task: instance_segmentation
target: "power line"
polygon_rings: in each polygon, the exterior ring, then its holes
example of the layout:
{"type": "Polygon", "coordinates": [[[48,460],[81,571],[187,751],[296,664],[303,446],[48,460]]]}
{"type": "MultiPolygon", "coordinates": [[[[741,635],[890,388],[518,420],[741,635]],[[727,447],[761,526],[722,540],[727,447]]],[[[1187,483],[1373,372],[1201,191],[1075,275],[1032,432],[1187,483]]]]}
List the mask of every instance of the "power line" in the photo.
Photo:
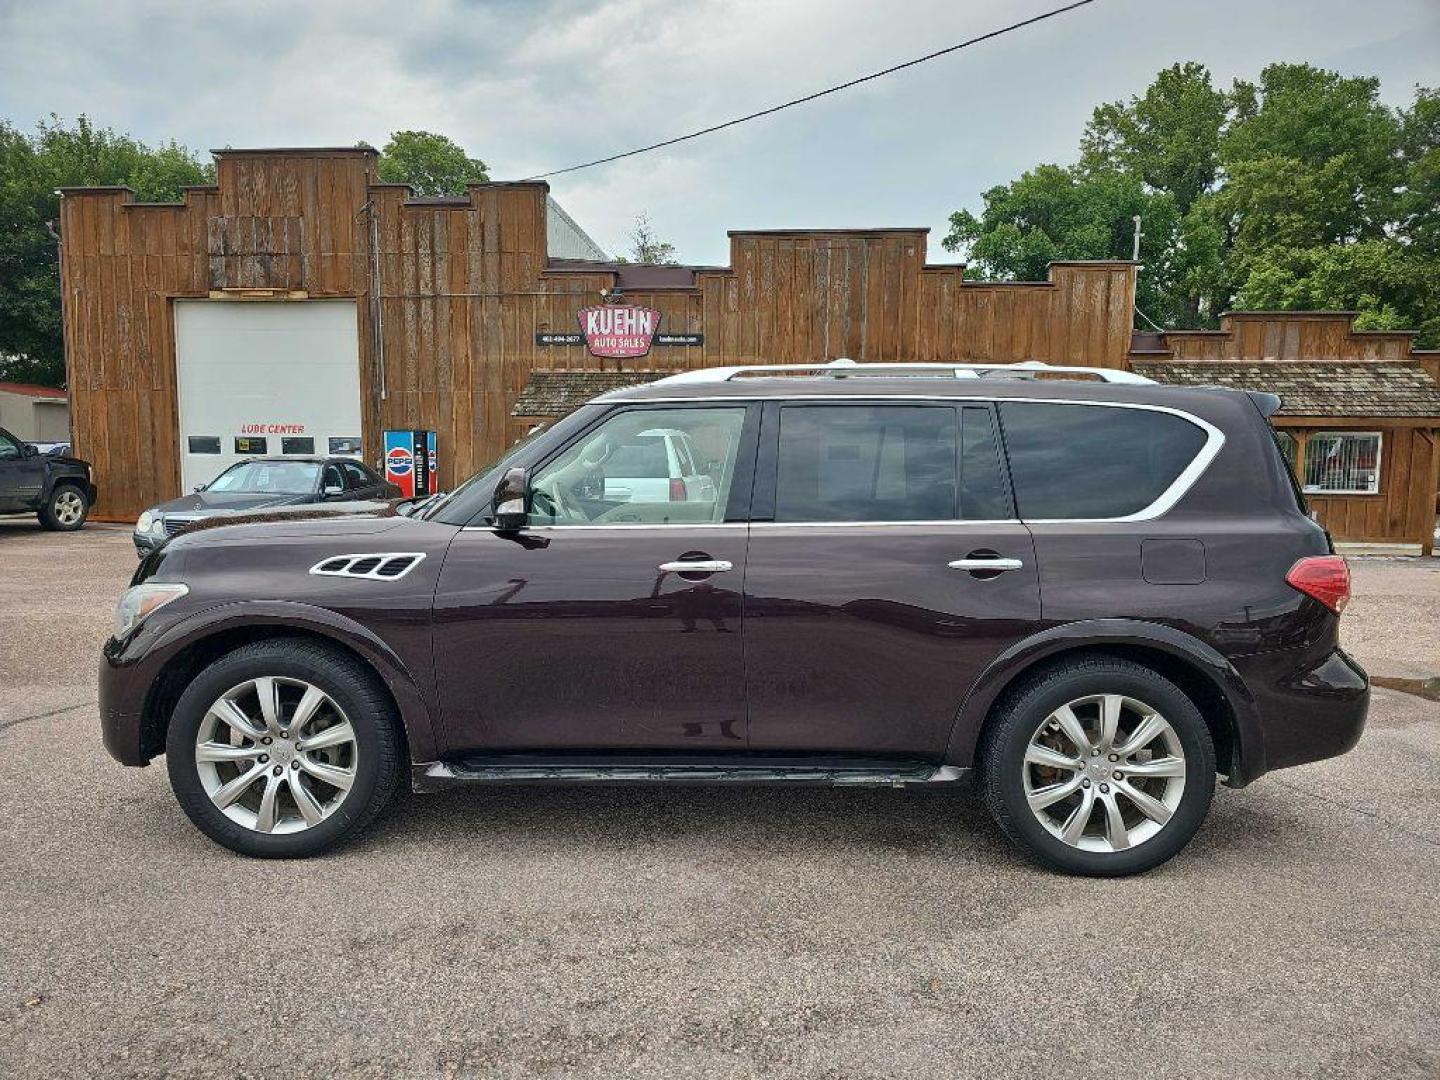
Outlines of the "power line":
{"type": "Polygon", "coordinates": [[[1089,5],[1097,0],[1078,0],[1067,5],[986,33],[948,47],[783,103],[686,134],[646,146],[583,163],[526,177],[525,181],[540,180],[608,163],[677,144],[763,117],[815,100],[894,73],[1089,5]]]}

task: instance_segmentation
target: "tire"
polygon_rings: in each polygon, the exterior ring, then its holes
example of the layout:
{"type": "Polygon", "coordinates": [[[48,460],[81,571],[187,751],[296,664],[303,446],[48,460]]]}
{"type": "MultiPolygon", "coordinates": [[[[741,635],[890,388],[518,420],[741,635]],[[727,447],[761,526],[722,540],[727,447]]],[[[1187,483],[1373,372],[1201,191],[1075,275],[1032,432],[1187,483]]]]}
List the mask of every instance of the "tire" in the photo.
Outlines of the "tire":
{"type": "Polygon", "coordinates": [[[404,774],[405,754],[396,716],[377,674],[348,653],[314,642],[283,638],[256,642],[233,651],[202,670],[181,695],[167,731],[167,768],[174,793],[190,820],[213,841],[241,854],[265,858],[303,858],[323,852],[359,834],[386,807],[404,774]],[[324,699],[295,731],[290,730],[313,688],[324,699]],[[254,737],[239,735],[234,714],[221,700],[228,699],[254,728],[254,737]],[[351,738],[323,749],[304,749],[334,735],[347,722],[351,738]],[[268,723],[259,697],[261,687],[271,688],[273,723],[268,723]],[[225,809],[216,801],[238,786],[243,793],[225,809]],[[238,741],[237,760],[210,760],[238,741]],[[348,780],[343,789],[316,776],[348,780]],[[245,785],[240,773],[254,770],[254,779],[245,785]],[[202,740],[207,761],[200,762],[202,740]],[[323,815],[311,822],[318,808],[323,815]]]}
{"type": "Polygon", "coordinates": [[[1169,860],[1195,836],[1208,811],[1215,785],[1215,752],[1210,731],[1194,703],[1175,684],[1143,665],[1115,657],[1093,656],[1067,661],[1040,674],[1009,694],[985,727],[979,759],[981,797],[1001,828],[1030,858],[1050,869],[1086,876],[1123,876],[1145,872],[1169,860]],[[1113,710],[1120,718],[1112,744],[1105,741],[1101,717],[1113,698],[1121,701],[1113,710]],[[1070,719],[1078,719],[1090,750],[1089,755],[1076,748],[1079,740],[1066,735],[1070,719]],[[1083,763],[1081,767],[1050,765],[1049,748],[1059,756],[1083,763]],[[1031,808],[1075,785],[1081,785],[1061,800],[1036,810],[1031,808]],[[1138,748],[1129,744],[1152,729],[1160,732],[1138,748]],[[1153,713],[1169,728],[1168,733],[1145,718],[1153,713]],[[1077,821],[1080,831],[1066,840],[1077,821]],[[1126,766],[1137,771],[1124,776],[1126,766]]]}
{"type": "Polygon", "coordinates": [[[90,502],[85,492],[75,484],[62,482],[55,485],[38,512],[39,520],[42,528],[53,531],[76,531],[84,525],[90,509],[90,502]]]}

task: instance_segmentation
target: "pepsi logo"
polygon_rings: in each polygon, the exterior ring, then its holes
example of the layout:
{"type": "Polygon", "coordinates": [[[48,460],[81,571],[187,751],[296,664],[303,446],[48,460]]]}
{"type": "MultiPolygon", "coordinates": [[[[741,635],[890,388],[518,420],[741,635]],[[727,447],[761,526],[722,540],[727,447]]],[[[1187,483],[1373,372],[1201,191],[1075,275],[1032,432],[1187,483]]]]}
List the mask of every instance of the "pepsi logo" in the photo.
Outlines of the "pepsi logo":
{"type": "Polygon", "coordinates": [[[386,468],[388,473],[393,476],[406,476],[411,472],[413,465],[413,456],[411,450],[398,446],[390,449],[386,455],[386,468]]]}

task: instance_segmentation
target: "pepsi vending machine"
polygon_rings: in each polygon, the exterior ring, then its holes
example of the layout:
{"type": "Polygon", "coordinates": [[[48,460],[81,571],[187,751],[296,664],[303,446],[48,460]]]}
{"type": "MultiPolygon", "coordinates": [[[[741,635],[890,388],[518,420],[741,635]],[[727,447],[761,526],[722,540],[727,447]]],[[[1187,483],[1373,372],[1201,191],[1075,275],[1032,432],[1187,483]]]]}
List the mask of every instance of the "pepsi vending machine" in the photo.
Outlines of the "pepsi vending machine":
{"type": "Polygon", "coordinates": [[[421,430],[386,430],[384,434],[384,472],[386,480],[400,487],[404,497],[434,494],[437,490],[436,432],[421,430]]]}

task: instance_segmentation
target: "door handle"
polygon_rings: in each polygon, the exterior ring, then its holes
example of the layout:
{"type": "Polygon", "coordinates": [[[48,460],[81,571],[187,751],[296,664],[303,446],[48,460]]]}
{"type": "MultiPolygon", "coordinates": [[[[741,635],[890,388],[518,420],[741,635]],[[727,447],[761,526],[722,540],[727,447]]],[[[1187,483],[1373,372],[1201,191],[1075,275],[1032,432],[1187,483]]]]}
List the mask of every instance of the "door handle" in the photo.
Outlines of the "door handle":
{"type": "Polygon", "coordinates": [[[658,566],[659,571],[671,573],[713,573],[729,571],[733,569],[733,563],[726,560],[685,560],[663,563],[658,566]]]}
{"type": "Polygon", "coordinates": [[[952,569],[970,571],[992,571],[997,572],[1023,569],[1024,563],[1020,559],[1001,557],[989,558],[966,558],[952,561],[948,563],[948,567],[952,569]]]}

